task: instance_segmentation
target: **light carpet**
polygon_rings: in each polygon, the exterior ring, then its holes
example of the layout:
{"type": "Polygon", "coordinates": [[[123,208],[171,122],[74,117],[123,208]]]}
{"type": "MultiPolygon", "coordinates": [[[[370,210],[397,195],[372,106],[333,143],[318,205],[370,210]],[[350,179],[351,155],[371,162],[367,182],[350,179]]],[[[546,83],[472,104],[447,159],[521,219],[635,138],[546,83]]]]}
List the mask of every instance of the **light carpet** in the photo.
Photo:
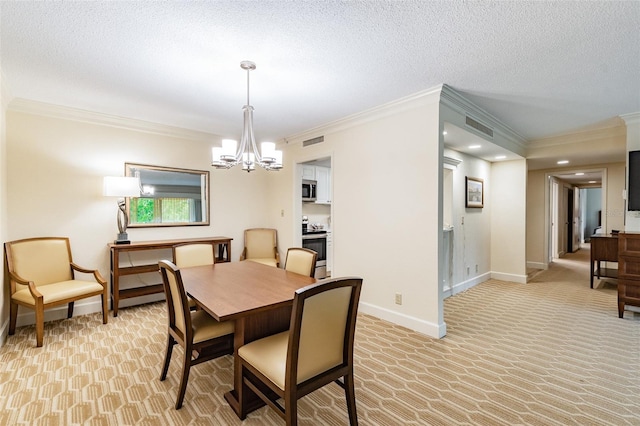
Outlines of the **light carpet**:
{"type": "MultiPolygon", "coordinates": [[[[627,311],[623,320],[617,317],[615,285],[600,285],[592,291],[589,287],[588,250],[583,250],[555,263],[526,285],[490,280],[445,300],[446,338],[437,340],[366,315],[359,315],[356,335],[355,360],[357,411],[362,425],[640,425],[640,315],[627,311]]],[[[223,393],[231,388],[233,360],[230,355],[192,368],[183,409],[173,409],[180,376],[182,348],[175,349],[167,381],[159,381],[166,335],[166,308],[163,302],[120,310],[119,316],[102,325],[99,313],[45,324],[45,347],[35,349],[34,326],[20,327],[0,350],[0,425],[284,425],[283,421],[267,407],[255,411],[242,423],[223,399],[223,393]]],[[[342,389],[334,383],[299,400],[299,425],[347,425],[348,418],[342,389]]]]}

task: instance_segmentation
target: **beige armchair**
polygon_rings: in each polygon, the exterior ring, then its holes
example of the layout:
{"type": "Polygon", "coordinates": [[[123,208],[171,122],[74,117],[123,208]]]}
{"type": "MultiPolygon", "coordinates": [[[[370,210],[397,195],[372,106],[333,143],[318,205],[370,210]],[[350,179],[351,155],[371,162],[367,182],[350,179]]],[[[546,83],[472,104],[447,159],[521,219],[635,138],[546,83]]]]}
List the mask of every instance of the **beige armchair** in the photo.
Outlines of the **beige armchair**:
{"type": "Polygon", "coordinates": [[[314,277],[317,258],[317,252],[306,248],[298,247],[288,248],[284,269],[293,272],[303,275],[314,277]]]}
{"type": "Polygon", "coordinates": [[[277,244],[277,230],[266,228],[245,229],[244,236],[244,248],[239,261],[248,260],[279,268],[280,260],[277,244]]]}
{"type": "Polygon", "coordinates": [[[357,425],[357,418],[353,371],[353,347],[358,303],[362,282],[362,278],[340,278],[320,282],[295,291],[289,331],[259,339],[238,348],[243,384],[239,392],[240,418],[245,419],[249,408],[244,393],[251,390],[283,418],[288,426],[297,424],[297,400],[314,391],[334,381],[345,390],[349,419],[352,426],[357,425]],[[284,407],[278,402],[284,399],[284,407]]]}
{"type": "Polygon", "coordinates": [[[103,324],[107,323],[108,308],[107,303],[107,284],[98,271],[83,268],[73,263],[69,240],[65,237],[45,237],[18,240],[5,243],[5,254],[9,274],[10,292],[10,316],[9,335],[14,335],[17,321],[18,305],[35,311],[36,335],[37,348],[43,346],[44,328],[44,310],[59,305],[68,304],[67,318],[71,318],[73,314],[74,301],[99,295],[102,301],[103,324]],[[95,281],[75,280],[75,272],[92,274],[95,281]]]}

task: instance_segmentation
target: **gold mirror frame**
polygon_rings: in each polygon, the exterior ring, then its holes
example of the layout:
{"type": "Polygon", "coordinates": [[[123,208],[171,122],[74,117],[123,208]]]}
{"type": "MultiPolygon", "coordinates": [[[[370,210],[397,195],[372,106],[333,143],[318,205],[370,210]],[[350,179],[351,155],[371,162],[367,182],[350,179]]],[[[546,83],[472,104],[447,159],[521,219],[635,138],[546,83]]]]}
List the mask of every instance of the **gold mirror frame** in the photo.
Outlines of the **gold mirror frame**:
{"type": "Polygon", "coordinates": [[[140,177],[141,197],[137,198],[126,198],[126,208],[129,219],[128,228],[186,226],[200,226],[209,225],[210,221],[209,188],[209,171],[186,169],[131,163],[125,163],[125,176],[140,177]]]}

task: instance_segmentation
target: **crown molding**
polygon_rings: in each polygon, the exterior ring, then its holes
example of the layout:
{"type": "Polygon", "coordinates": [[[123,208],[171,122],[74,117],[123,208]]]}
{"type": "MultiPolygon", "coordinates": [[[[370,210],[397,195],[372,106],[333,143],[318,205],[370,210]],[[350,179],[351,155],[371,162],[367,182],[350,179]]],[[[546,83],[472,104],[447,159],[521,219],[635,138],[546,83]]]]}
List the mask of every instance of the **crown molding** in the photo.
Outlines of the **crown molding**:
{"type": "MultiPolygon", "coordinates": [[[[619,137],[624,139],[626,135],[626,127],[622,118],[617,117],[604,123],[599,127],[591,127],[585,128],[572,132],[536,140],[530,141],[528,145],[528,149],[533,149],[572,144],[584,142],[591,142],[619,137]]],[[[640,113],[637,118],[640,119],[640,113]]]]}
{"type": "Polygon", "coordinates": [[[319,136],[337,132],[369,122],[377,120],[425,105],[433,104],[437,104],[439,101],[442,84],[387,103],[353,114],[345,117],[284,138],[287,143],[300,143],[305,140],[319,136]]]}
{"type": "Polygon", "coordinates": [[[8,110],[23,113],[38,115],[46,117],[81,122],[124,129],[129,130],[157,134],[171,137],[201,141],[210,141],[215,138],[220,136],[204,132],[192,130],[139,120],[113,115],[84,110],[20,98],[15,98],[9,102],[8,110]]]}
{"type": "Polygon", "coordinates": [[[627,126],[630,125],[635,125],[640,124],[640,112],[635,112],[633,113],[626,114],[618,116],[625,122],[627,126]]]}
{"type": "MultiPolygon", "coordinates": [[[[526,148],[526,139],[499,119],[470,101],[450,86],[443,84],[441,94],[441,102],[462,115],[467,115],[483,124],[492,128],[494,132],[494,139],[495,141],[496,132],[522,150],[526,148]]],[[[486,139],[489,137],[467,126],[465,130],[470,131],[486,139]]]]}

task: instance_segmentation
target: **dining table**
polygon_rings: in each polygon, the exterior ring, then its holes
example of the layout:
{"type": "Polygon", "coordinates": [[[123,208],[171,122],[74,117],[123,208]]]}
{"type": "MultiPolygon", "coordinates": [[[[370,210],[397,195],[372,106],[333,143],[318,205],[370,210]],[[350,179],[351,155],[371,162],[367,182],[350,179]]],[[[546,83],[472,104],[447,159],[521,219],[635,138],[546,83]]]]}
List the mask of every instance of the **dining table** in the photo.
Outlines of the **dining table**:
{"type": "Polygon", "coordinates": [[[192,298],[199,307],[219,321],[235,321],[234,340],[234,388],[224,394],[224,398],[241,420],[250,412],[265,405],[250,389],[243,385],[241,364],[238,358],[238,349],[249,342],[284,331],[289,329],[292,307],[295,291],[317,282],[314,278],[248,260],[236,262],[218,263],[211,265],[182,268],[181,273],[186,293],[192,298]],[[241,397],[245,408],[244,413],[240,413],[240,403],[241,397]]]}

